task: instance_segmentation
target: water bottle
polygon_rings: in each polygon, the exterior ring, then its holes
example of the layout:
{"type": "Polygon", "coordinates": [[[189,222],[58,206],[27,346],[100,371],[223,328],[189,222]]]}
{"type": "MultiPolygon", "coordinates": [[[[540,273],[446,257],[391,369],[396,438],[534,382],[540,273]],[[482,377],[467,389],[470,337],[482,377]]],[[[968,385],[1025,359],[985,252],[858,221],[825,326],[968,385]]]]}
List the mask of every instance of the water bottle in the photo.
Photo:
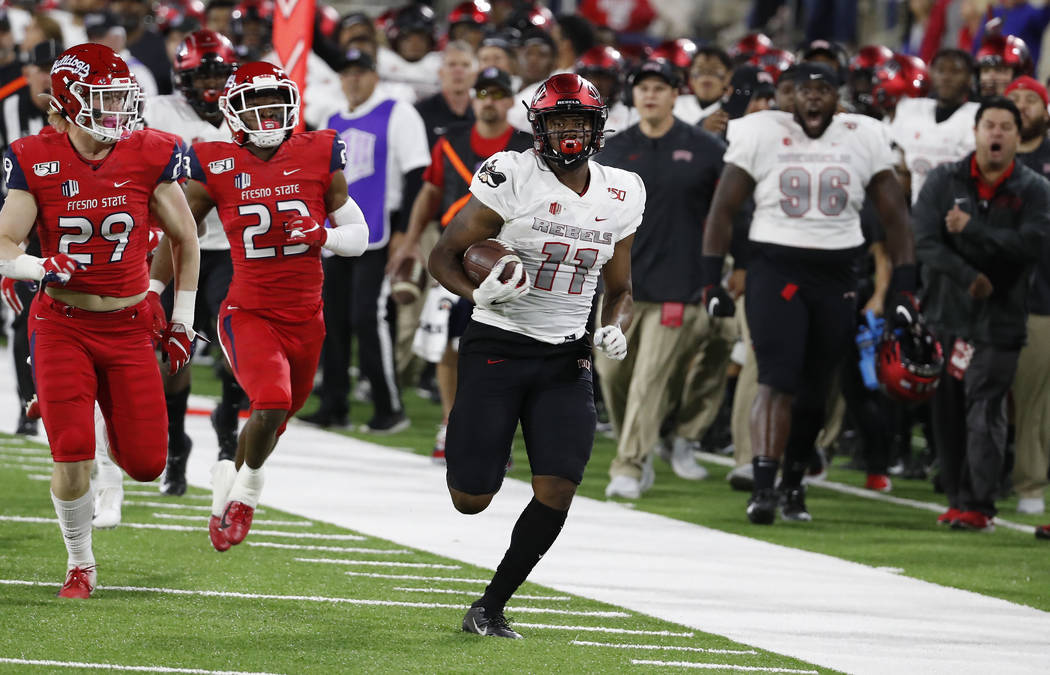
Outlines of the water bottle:
{"type": "Polygon", "coordinates": [[[856,340],[859,356],[859,367],[865,387],[870,390],[876,390],[879,386],[876,365],[876,355],[878,343],[883,331],[884,321],[869,310],[865,314],[866,323],[859,325],[856,340]]]}

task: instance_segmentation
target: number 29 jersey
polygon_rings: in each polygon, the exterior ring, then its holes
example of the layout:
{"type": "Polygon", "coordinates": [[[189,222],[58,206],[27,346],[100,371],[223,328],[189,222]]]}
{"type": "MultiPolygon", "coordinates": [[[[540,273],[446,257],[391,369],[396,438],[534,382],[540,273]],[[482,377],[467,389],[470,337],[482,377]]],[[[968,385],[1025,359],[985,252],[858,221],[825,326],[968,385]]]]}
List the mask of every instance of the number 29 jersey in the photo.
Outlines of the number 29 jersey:
{"type": "Polygon", "coordinates": [[[872,118],[851,114],[836,114],[820,138],[809,138],[790,112],[762,111],[731,121],[727,132],[728,148],[724,156],[724,163],[735,165],[749,174],[755,182],[754,196],[755,206],[749,237],[752,241],[799,248],[837,250],[859,247],[864,243],[859,214],[864,201],[866,188],[872,177],[884,170],[893,168],[896,161],[885,126],[872,118]]]}
{"type": "Polygon", "coordinates": [[[521,152],[498,152],[484,162],[474,175],[470,189],[475,198],[500,215],[505,222],[497,238],[519,254],[533,286],[529,293],[507,304],[489,309],[474,307],[473,320],[549,343],[565,342],[583,337],[601,267],[612,257],[616,243],[634,233],[640,225],[645,204],[645,189],[639,176],[635,173],[589,162],[590,176],[587,190],[581,196],[563,184],[532,149],[521,152]]]}
{"type": "Polygon", "coordinates": [[[148,287],[147,258],[151,217],[149,203],[155,187],[162,182],[178,181],[183,175],[184,157],[182,145],[176,137],[151,130],[134,131],[128,138],[118,141],[102,160],[92,161],[83,158],[73,147],[67,135],[48,127],[39,134],[14,140],[3,158],[7,188],[27,191],[33,195],[37,206],[36,226],[44,258],[64,252],[85,266],[63,287],[70,290],[110,297],[129,297],[145,292],[148,287]]]}
{"type": "Polygon", "coordinates": [[[292,134],[269,160],[261,160],[244,147],[228,142],[195,142],[189,154],[189,177],[201,183],[213,200],[229,242],[234,273],[226,303],[247,310],[275,309],[292,310],[311,317],[320,306],[323,277],[320,260],[320,248],[303,244],[285,245],[285,223],[299,216],[309,216],[323,224],[327,216],[325,197],[330,185],[332,172],[342,170],[345,163],[345,146],[333,130],[292,134]]]}

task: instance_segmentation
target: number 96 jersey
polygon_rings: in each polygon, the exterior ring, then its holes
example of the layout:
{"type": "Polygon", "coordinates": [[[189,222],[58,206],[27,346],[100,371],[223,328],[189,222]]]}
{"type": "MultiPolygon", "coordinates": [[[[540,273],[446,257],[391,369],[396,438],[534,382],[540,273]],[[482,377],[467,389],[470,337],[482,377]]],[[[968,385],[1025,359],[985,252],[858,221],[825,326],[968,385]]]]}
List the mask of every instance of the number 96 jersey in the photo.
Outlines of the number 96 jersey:
{"type": "Polygon", "coordinates": [[[333,130],[292,134],[269,160],[262,160],[245,148],[229,142],[200,142],[193,145],[189,155],[189,177],[201,183],[213,200],[229,241],[234,272],[226,302],[246,310],[274,309],[291,310],[310,316],[320,307],[323,276],[320,260],[320,248],[303,244],[285,245],[284,223],[298,216],[310,216],[320,223],[325,223],[327,212],[325,197],[330,185],[333,172],[342,170],[345,163],[345,146],[333,130]]]}
{"type": "Polygon", "coordinates": [[[590,180],[582,196],[564,185],[533,150],[521,152],[502,152],[492,155],[475,173],[470,188],[474,197],[500,215],[505,221],[498,238],[519,253],[533,286],[528,294],[502,306],[489,309],[474,307],[473,318],[477,321],[548,343],[560,343],[580,338],[584,334],[601,267],[613,256],[616,243],[634,233],[640,225],[645,204],[645,189],[639,176],[634,173],[589,162],[590,180]]]}
{"type": "Polygon", "coordinates": [[[730,122],[727,134],[729,146],[724,156],[724,163],[735,165],[749,174],[755,182],[754,196],[755,208],[749,236],[752,241],[799,248],[840,250],[858,247],[864,243],[859,216],[868,183],[874,175],[895,165],[896,161],[885,125],[873,119],[855,114],[836,114],[820,138],[809,138],[791,113],[780,111],[761,111],[730,122]]]}
{"type": "Polygon", "coordinates": [[[64,253],[86,266],[63,287],[70,290],[110,297],[130,297],[146,291],[148,287],[147,258],[151,217],[149,203],[155,187],[162,182],[178,181],[183,175],[184,160],[183,147],[177,137],[152,130],[135,131],[128,138],[118,141],[102,160],[87,161],[73,148],[66,134],[52,130],[13,141],[3,159],[7,188],[31,192],[37,204],[37,229],[44,258],[64,253]]]}

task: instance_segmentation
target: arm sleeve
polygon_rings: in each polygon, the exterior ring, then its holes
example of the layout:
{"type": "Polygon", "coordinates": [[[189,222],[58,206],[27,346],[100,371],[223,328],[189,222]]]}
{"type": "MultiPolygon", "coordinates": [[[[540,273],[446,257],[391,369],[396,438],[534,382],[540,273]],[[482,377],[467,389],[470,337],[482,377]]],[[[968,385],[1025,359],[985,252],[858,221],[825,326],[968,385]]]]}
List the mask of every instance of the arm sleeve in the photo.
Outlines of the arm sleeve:
{"type": "Polygon", "coordinates": [[[12,148],[8,147],[4,155],[4,170],[5,192],[14,189],[29,191],[29,187],[25,176],[21,167],[17,156],[12,148]]]}
{"type": "Polygon", "coordinates": [[[516,202],[517,178],[515,174],[512,153],[501,152],[493,155],[481,165],[475,173],[470,186],[470,191],[478,200],[501,216],[505,221],[510,220],[514,214],[513,206],[516,202]]]}
{"type": "Polygon", "coordinates": [[[950,207],[946,204],[945,196],[950,199],[952,194],[947,185],[949,175],[954,165],[950,164],[939,167],[929,174],[918,199],[913,207],[911,218],[915,240],[916,258],[930,269],[946,275],[963,288],[968,288],[979,272],[949,246],[945,237],[944,218],[950,207]]]}

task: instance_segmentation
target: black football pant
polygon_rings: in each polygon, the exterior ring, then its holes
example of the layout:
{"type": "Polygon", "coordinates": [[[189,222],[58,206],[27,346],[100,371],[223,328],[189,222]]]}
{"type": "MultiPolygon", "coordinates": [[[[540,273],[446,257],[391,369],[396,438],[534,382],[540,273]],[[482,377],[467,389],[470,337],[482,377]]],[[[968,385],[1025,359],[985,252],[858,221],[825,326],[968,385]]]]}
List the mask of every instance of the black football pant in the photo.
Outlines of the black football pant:
{"type": "MultiPolygon", "coordinates": [[[[1019,350],[981,344],[975,346],[975,351],[962,381],[944,372],[932,401],[931,421],[941,463],[941,480],[951,507],[966,511],[977,511],[993,517],[997,512],[994,502],[998,491],[1007,442],[1007,399],[1017,367],[1019,350]]],[[[941,337],[947,367],[954,345],[955,337],[941,337]]]]}
{"type": "Polygon", "coordinates": [[[30,288],[29,283],[19,283],[15,285],[16,292],[23,306],[23,310],[20,314],[13,316],[11,325],[13,336],[12,348],[17,382],[17,392],[23,406],[34,396],[36,392],[32,372],[32,367],[29,361],[30,354],[28,332],[28,321],[31,303],[35,294],[30,288]]]}
{"type": "Polygon", "coordinates": [[[323,260],[325,277],[323,289],[324,313],[326,332],[321,359],[322,379],[320,412],[333,418],[346,417],[349,407],[349,371],[352,335],[357,337],[359,369],[370,384],[375,416],[385,416],[400,412],[402,407],[396,376],[394,353],[395,324],[389,284],[385,277],[387,248],[367,251],[360,257],[330,257],[323,260]]]}

